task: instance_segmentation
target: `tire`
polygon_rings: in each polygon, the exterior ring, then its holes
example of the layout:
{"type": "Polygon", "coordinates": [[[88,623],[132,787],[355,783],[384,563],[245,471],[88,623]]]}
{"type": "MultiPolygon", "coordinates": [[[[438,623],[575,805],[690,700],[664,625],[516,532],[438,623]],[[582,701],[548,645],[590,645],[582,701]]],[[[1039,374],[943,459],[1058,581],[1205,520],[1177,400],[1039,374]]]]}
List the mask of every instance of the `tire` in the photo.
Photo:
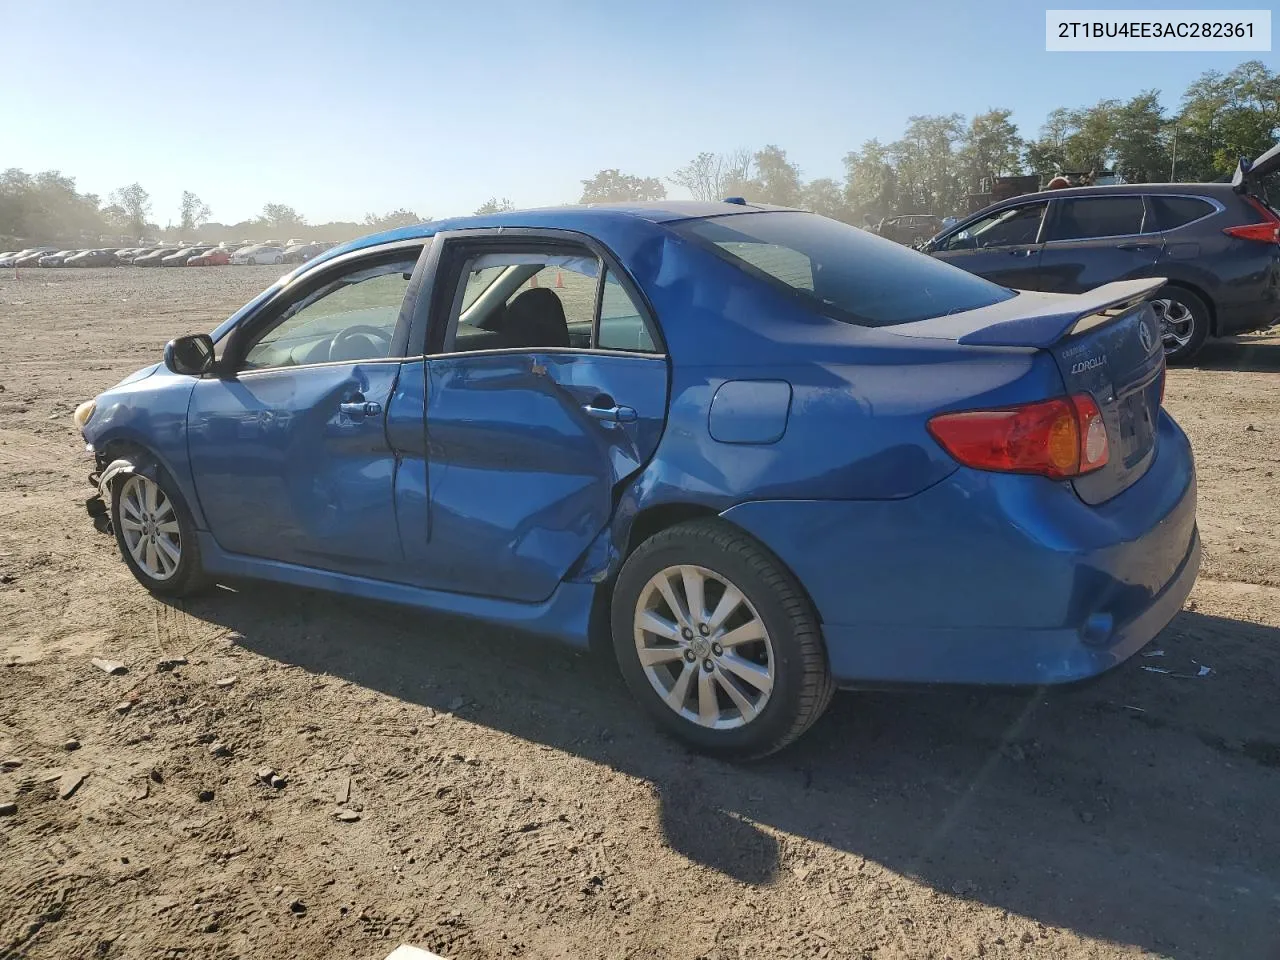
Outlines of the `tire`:
{"type": "Polygon", "coordinates": [[[1210,314],[1208,307],[1202,298],[1185,288],[1169,285],[1162,289],[1151,302],[1159,319],[1164,340],[1166,364],[1174,365],[1189,362],[1203,346],[1209,334],[1210,314]]]}
{"type": "Polygon", "coordinates": [[[721,520],[697,520],[668,528],[642,543],[625,562],[614,587],[611,614],[612,637],[620,670],[633,695],[660,727],[702,753],[730,759],[756,759],[783,749],[807,730],[829,706],[834,690],[816,612],[792,574],[758,542],[721,520]],[[704,596],[702,617],[685,618],[690,584],[704,596]],[[743,598],[737,604],[723,598],[733,589],[743,598]],[[658,626],[658,632],[642,628],[644,622],[658,626]],[[678,617],[670,600],[682,605],[678,617]],[[722,646],[718,639],[737,639],[722,646]]]}
{"type": "Polygon", "coordinates": [[[111,485],[111,516],[112,526],[123,560],[138,581],[152,593],[168,596],[187,596],[200,592],[208,583],[201,561],[193,519],[175,484],[164,471],[157,467],[151,471],[120,475],[111,485]],[[159,523],[151,549],[147,549],[147,535],[155,517],[159,523]],[[158,493],[154,502],[147,499],[152,488],[158,493]],[[172,549],[176,544],[178,559],[173,563],[172,549]],[[141,535],[141,542],[134,541],[135,535],[141,535]]]}

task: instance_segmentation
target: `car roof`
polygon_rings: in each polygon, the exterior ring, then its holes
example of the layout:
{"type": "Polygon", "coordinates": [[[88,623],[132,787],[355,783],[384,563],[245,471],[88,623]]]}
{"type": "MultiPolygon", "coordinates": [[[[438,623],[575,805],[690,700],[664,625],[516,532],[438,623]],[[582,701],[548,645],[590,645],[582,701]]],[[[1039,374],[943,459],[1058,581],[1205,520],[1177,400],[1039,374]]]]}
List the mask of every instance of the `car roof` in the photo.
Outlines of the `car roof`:
{"type": "Polygon", "coordinates": [[[402,240],[425,239],[443,231],[509,227],[564,229],[591,234],[613,222],[639,219],[655,224],[764,211],[778,211],[792,209],[763,204],[716,201],[656,201],[647,202],[571,205],[509,211],[424,222],[364,237],[333,247],[307,264],[309,269],[316,264],[365,247],[402,240]]]}
{"type": "Polygon", "coordinates": [[[1040,200],[1116,195],[1149,194],[1225,197],[1235,193],[1230,183],[1134,183],[1070,187],[1024,194],[991,204],[982,211],[1040,200]]]}

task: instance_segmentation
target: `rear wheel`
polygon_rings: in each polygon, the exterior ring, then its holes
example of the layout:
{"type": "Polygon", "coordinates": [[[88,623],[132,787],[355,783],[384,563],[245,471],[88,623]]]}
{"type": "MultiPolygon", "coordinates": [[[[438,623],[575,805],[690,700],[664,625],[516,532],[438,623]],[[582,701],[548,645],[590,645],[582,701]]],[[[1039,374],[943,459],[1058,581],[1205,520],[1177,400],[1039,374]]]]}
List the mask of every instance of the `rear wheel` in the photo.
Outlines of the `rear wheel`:
{"type": "Polygon", "coordinates": [[[1160,291],[1159,296],[1151,301],[1160,325],[1167,364],[1176,364],[1189,361],[1202,347],[1208,335],[1210,322],[1208,307],[1198,295],[1182,288],[1169,286],[1160,291]]]}
{"type": "Polygon", "coordinates": [[[612,636],[621,671],[634,696],[660,726],[704,753],[739,759],[762,757],[785,747],[809,728],[825,710],[834,692],[817,618],[807,598],[787,569],[757,542],[723,521],[705,520],[681,524],[657,534],[635,550],[620,572],[612,600],[612,636]]]}

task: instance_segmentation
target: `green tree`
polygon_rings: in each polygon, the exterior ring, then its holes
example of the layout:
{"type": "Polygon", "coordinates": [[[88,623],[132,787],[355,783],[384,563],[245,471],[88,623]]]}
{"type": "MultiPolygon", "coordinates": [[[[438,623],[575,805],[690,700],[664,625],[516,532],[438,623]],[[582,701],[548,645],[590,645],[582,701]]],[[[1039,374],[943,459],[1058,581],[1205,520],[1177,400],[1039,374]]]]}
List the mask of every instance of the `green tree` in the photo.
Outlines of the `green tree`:
{"type": "Polygon", "coordinates": [[[742,184],[741,192],[747,199],[757,202],[789,206],[800,206],[802,199],[802,191],[799,167],[787,159],[786,151],[775,145],[767,145],[753,155],[752,160],[753,175],[742,184]]]}
{"type": "Polygon", "coordinates": [[[1023,169],[1021,161],[1024,145],[1016,126],[1010,119],[1012,111],[1005,109],[992,109],[974,117],[964,132],[958,153],[962,179],[965,187],[969,193],[983,192],[983,183],[996,177],[1018,174],[1023,169]]]}
{"type": "Polygon", "coordinates": [[[305,218],[290,206],[278,203],[266,203],[256,222],[259,226],[264,227],[276,232],[292,233],[307,225],[305,218]]]}
{"type": "Polygon", "coordinates": [[[1040,130],[1038,139],[1028,142],[1025,149],[1026,166],[1033,172],[1039,176],[1043,184],[1066,169],[1066,141],[1074,129],[1070,111],[1065,106],[1051,110],[1040,130]]]}
{"type": "Polygon", "coordinates": [[[201,201],[197,195],[190,191],[183,191],[181,199],[180,230],[185,235],[195,230],[209,219],[211,214],[209,206],[201,201]]]}
{"type": "Polygon", "coordinates": [[[492,197],[474,211],[474,215],[488,215],[513,210],[514,206],[511,200],[504,198],[499,199],[495,197],[492,197]]]}
{"type": "Polygon", "coordinates": [[[591,179],[582,181],[583,188],[579,203],[625,202],[663,200],[666,196],[666,190],[658,178],[644,178],[621,173],[617,167],[598,171],[591,179]]]}
{"type": "Polygon", "coordinates": [[[897,175],[899,212],[947,214],[960,209],[965,192],[961,175],[961,162],[955,151],[963,136],[963,117],[959,114],[937,116],[911,116],[902,138],[889,146],[889,150],[897,175]]]}
{"type": "Polygon", "coordinates": [[[861,150],[848,153],[844,158],[845,174],[844,192],[846,205],[853,222],[862,225],[878,221],[896,211],[898,206],[897,174],[888,147],[875,138],[863,143],[861,150]]]}
{"type": "Polygon", "coordinates": [[[743,148],[727,154],[700,153],[688,164],[678,169],[667,180],[686,189],[694,199],[709,202],[722,199],[727,196],[741,195],[751,176],[752,154],[743,148]]]}
{"type": "Polygon", "coordinates": [[[1212,180],[1232,173],[1241,157],[1252,160],[1274,143],[1280,130],[1280,73],[1271,71],[1258,59],[1243,63],[1225,75],[1209,70],[1188,87],[1182,99],[1181,109],[1175,122],[1177,131],[1177,177],[1181,180],[1212,180]]]}
{"type": "Polygon", "coordinates": [[[818,178],[803,185],[799,207],[833,219],[846,220],[850,217],[841,185],[831,178],[818,178]]]}
{"type": "Polygon", "coordinates": [[[1085,173],[1098,172],[1113,167],[1113,143],[1116,133],[1118,101],[1110,99],[1100,101],[1092,107],[1069,112],[1069,119],[1072,129],[1065,141],[1065,162],[1068,170],[1085,173]]]}
{"type": "Polygon", "coordinates": [[[1142,92],[1114,110],[1114,130],[1111,145],[1115,171],[1129,183],[1159,182],[1167,180],[1170,173],[1170,155],[1167,119],[1156,90],[1142,92]]]}
{"type": "Polygon", "coordinates": [[[399,208],[380,216],[373,213],[367,213],[362,224],[374,231],[383,231],[430,221],[431,217],[422,217],[412,210],[405,208],[399,208]]]}
{"type": "Polygon", "coordinates": [[[127,235],[141,240],[147,231],[147,225],[151,210],[150,195],[139,183],[135,182],[127,186],[119,188],[111,193],[111,202],[124,211],[124,224],[127,235]]]}

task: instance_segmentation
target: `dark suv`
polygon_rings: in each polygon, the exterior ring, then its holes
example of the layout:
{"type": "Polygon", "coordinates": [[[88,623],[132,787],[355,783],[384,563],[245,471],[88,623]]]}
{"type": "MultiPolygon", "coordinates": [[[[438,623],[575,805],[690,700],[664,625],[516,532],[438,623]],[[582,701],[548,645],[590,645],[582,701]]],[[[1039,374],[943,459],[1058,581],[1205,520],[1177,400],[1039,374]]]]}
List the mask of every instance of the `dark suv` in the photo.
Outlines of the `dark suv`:
{"type": "Polygon", "coordinates": [[[1069,188],[1020,196],[982,209],[934,238],[923,249],[934,256],[1003,285],[1028,290],[1074,293],[1122,279],[1165,276],[1169,282],[1153,301],[1162,320],[1166,359],[1172,363],[1189,360],[1209,336],[1224,336],[1265,328],[1280,321],[1280,217],[1266,202],[1262,179],[1280,167],[1279,145],[1250,165],[1243,160],[1232,183],[1146,184],[1069,188]]]}

